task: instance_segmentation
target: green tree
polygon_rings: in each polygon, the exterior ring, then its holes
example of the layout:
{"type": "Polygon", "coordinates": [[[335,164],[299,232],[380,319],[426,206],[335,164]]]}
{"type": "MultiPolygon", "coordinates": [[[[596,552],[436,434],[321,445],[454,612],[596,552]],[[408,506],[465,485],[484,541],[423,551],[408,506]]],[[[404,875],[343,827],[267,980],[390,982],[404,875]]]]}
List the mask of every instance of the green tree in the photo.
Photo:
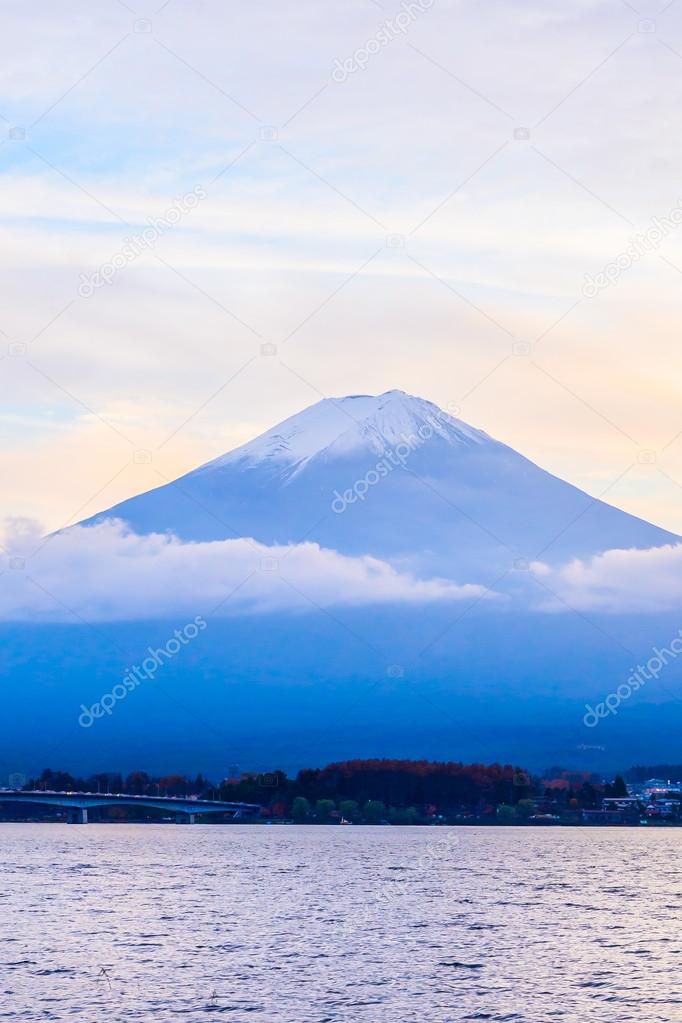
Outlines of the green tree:
{"type": "Polygon", "coordinates": [[[368,800],[363,807],[363,816],[366,822],[372,824],[376,824],[386,817],[386,808],[383,802],[376,800],[368,800]]]}
{"type": "Polygon", "coordinates": [[[315,819],[321,823],[330,823],[331,818],[331,814],[336,808],[333,800],[329,799],[320,799],[316,801],[315,810],[315,819]]]}
{"type": "Polygon", "coordinates": [[[507,825],[515,823],[517,815],[514,807],[506,804],[499,804],[496,813],[497,820],[499,824],[507,825]]]}
{"type": "Polygon", "coordinates": [[[310,815],[310,805],[308,800],[304,797],[299,796],[294,799],[292,806],[292,817],[297,823],[301,823],[308,819],[310,815]]]}
{"type": "Polygon", "coordinates": [[[516,805],[515,809],[518,817],[523,820],[529,820],[527,819],[535,813],[535,804],[533,800],[529,799],[521,799],[516,805]]]}
{"type": "Polygon", "coordinates": [[[614,798],[620,798],[627,797],[628,794],[626,785],[623,779],[620,775],[616,775],[612,788],[614,798]]]}
{"type": "Polygon", "coordinates": [[[411,825],[415,824],[418,816],[417,811],[413,806],[406,808],[391,808],[389,811],[389,819],[391,824],[400,825],[411,825]]]}
{"type": "Polygon", "coordinates": [[[358,818],[359,804],[354,800],[342,800],[338,806],[339,811],[344,819],[352,821],[358,818]]]}

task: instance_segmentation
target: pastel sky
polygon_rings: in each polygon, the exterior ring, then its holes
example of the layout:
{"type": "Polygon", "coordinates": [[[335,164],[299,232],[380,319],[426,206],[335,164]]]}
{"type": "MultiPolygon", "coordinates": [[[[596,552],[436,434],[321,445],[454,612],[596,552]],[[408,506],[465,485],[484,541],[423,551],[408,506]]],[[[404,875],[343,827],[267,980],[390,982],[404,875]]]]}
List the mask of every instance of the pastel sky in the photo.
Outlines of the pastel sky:
{"type": "Polygon", "coordinates": [[[52,530],[168,480],[224,452],[324,396],[402,389],[430,399],[594,495],[682,533],[682,346],[682,227],[674,222],[682,203],[682,2],[678,0],[531,0],[474,2],[408,0],[260,0],[239,4],[217,0],[63,0],[33,4],[5,0],[0,45],[0,375],[2,390],[0,470],[4,515],[35,517],[52,530]],[[149,227],[149,218],[175,219],[99,288],[86,283],[149,227]],[[204,195],[176,219],[177,200],[191,193],[204,195]],[[584,288],[611,264],[610,284],[584,288]],[[637,235],[644,254],[627,254],[637,235]]]}

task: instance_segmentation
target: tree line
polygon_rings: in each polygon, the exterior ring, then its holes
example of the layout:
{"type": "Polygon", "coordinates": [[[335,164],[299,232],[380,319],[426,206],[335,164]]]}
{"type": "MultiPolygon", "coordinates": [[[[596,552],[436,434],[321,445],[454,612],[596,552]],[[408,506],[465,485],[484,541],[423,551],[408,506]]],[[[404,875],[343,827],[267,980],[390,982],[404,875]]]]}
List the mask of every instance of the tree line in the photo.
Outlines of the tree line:
{"type": "Polygon", "coordinates": [[[602,797],[626,795],[626,787],[621,777],[608,784],[590,774],[553,768],[539,778],[514,765],[379,759],[358,759],[300,770],[293,779],[280,769],[268,773],[242,772],[217,782],[198,774],[193,778],[178,774],[155,776],[136,770],[125,776],[119,773],[100,773],[80,778],[65,771],[47,769],[27,783],[25,789],[119,793],[142,796],[182,796],[261,804],[263,818],[308,823],[378,823],[411,824],[438,821],[494,820],[521,824],[537,813],[569,813],[600,806],[602,797]]]}

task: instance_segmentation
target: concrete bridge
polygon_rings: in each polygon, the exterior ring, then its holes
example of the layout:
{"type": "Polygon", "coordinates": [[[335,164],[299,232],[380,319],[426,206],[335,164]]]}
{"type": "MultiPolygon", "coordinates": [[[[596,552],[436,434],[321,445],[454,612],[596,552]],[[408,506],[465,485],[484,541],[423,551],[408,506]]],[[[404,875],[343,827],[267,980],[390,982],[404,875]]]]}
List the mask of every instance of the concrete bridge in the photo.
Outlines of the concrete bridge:
{"type": "Polygon", "coordinates": [[[260,812],[260,805],[254,804],[163,796],[142,796],[122,794],[107,794],[75,792],[0,790],[0,804],[16,804],[50,806],[66,809],[69,823],[87,823],[89,809],[112,806],[128,807],[132,806],[159,810],[175,818],[175,822],[181,824],[194,824],[198,814],[230,814],[233,821],[252,818],[260,812]]]}

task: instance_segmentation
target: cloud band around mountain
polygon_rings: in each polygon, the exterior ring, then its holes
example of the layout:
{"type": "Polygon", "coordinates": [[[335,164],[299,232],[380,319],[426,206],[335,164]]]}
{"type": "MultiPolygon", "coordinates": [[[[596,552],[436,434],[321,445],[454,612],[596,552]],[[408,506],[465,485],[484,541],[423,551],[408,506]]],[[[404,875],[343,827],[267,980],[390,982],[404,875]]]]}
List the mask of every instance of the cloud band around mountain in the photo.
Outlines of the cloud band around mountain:
{"type": "Polygon", "coordinates": [[[611,613],[651,613],[664,612],[682,608],[682,544],[640,549],[610,549],[588,560],[576,559],[558,568],[553,568],[541,562],[531,564],[531,570],[547,589],[547,599],[543,603],[543,610],[565,611],[567,607],[583,611],[595,611],[611,613]]]}
{"type": "Polygon", "coordinates": [[[421,604],[497,598],[481,584],[460,584],[441,578],[420,579],[372,556],[349,557],[311,542],[269,546],[249,538],[187,543],[170,534],[136,535],[120,521],[108,520],[94,527],[77,527],[41,540],[38,529],[24,525],[4,543],[9,552],[6,572],[0,578],[0,621],[120,621],[183,616],[313,610],[326,607],[389,604],[421,604]]]}

